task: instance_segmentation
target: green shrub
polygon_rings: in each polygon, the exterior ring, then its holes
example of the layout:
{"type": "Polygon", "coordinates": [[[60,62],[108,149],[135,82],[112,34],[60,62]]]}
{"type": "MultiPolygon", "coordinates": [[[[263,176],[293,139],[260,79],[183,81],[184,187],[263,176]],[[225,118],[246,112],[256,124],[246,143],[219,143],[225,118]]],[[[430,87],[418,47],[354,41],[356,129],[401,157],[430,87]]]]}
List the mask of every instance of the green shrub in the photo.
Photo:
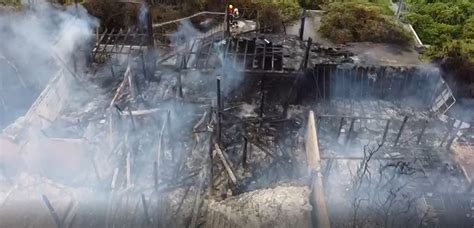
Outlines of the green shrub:
{"type": "Polygon", "coordinates": [[[424,0],[407,0],[409,13],[404,15],[404,20],[409,23],[411,23],[418,34],[423,43],[433,45],[443,45],[443,43],[458,39],[467,38],[473,38],[474,34],[474,20],[472,16],[474,12],[474,3],[470,0],[432,0],[428,1],[424,0]]]}
{"type": "MultiPolygon", "coordinates": [[[[383,14],[390,15],[394,15],[394,12],[391,10],[389,0],[329,0],[326,1],[328,2],[335,3],[358,3],[366,5],[374,6],[379,7],[382,11],[383,14]]],[[[325,5],[327,6],[329,4],[328,3],[325,5]]]]}
{"type": "Polygon", "coordinates": [[[346,2],[342,3],[332,3],[327,7],[327,11],[321,20],[322,22],[320,32],[326,37],[337,43],[356,42],[363,42],[367,41],[372,42],[381,42],[388,43],[405,44],[409,43],[411,39],[411,35],[400,26],[394,19],[394,18],[385,14],[382,8],[369,3],[355,2],[346,2]]]}
{"type": "Polygon", "coordinates": [[[474,39],[474,15],[467,20],[466,21],[463,27],[463,31],[462,36],[464,39],[474,39]]]}
{"type": "MultiPolygon", "coordinates": [[[[439,46],[431,46],[426,53],[428,57],[432,59],[437,60],[441,63],[443,68],[448,71],[452,73],[451,76],[453,78],[457,81],[461,81],[467,85],[470,83],[474,82],[474,39],[464,39],[462,40],[457,40],[449,41],[439,46]]],[[[471,94],[472,97],[474,94],[471,94]]]]}
{"type": "Polygon", "coordinates": [[[300,6],[306,9],[310,9],[317,10],[321,9],[322,5],[326,3],[327,3],[328,0],[299,0],[298,2],[300,6]]]}
{"type": "Polygon", "coordinates": [[[122,28],[127,27],[132,25],[136,25],[138,18],[138,11],[140,6],[136,4],[132,4],[118,3],[114,0],[90,0],[84,5],[90,14],[100,19],[101,25],[108,28],[122,28]]]}

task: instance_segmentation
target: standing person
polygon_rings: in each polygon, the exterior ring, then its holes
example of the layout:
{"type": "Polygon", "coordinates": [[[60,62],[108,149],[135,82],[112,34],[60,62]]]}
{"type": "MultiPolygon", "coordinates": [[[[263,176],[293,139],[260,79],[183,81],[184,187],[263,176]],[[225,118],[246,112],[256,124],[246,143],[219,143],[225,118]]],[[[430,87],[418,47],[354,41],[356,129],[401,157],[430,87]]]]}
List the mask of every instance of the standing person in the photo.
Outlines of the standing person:
{"type": "Polygon", "coordinates": [[[233,24],[234,18],[234,6],[231,4],[229,4],[227,12],[228,22],[231,26],[233,24]]]}
{"type": "Polygon", "coordinates": [[[234,7],[231,3],[228,8],[228,19],[229,23],[231,26],[235,26],[237,23],[236,21],[235,23],[235,18],[236,20],[239,16],[239,12],[238,8],[234,7]]]}

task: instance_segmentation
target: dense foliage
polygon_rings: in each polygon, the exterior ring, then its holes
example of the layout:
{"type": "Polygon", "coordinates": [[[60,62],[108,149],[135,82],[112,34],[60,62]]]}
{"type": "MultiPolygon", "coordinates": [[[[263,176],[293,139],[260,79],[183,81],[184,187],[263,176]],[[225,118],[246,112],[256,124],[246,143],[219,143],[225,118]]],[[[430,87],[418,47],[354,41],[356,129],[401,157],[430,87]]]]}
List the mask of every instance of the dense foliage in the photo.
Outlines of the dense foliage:
{"type": "Polygon", "coordinates": [[[411,38],[410,34],[406,31],[395,21],[392,13],[385,10],[384,8],[372,3],[359,1],[353,1],[351,2],[344,2],[332,3],[328,5],[326,14],[323,16],[320,31],[324,36],[337,43],[354,42],[363,42],[367,41],[372,42],[380,42],[402,44],[410,42],[411,38]]]}
{"type": "Polygon", "coordinates": [[[469,0],[408,0],[407,5],[408,13],[404,14],[404,19],[413,25],[423,43],[433,45],[441,45],[454,39],[458,39],[467,38],[463,35],[466,30],[466,36],[469,36],[469,31],[473,32],[474,19],[472,19],[474,11],[474,3],[469,0]]]}
{"type": "Polygon", "coordinates": [[[466,84],[474,82],[474,1],[470,0],[407,0],[407,6],[408,12],[404,15],[404,19],[413,25],[423,43],[429,45],[426,55],[430,58],[441,63],[442,67],[456,76],[457,80],[462,80],[467,82],[466,84]]]}
{"type": "Polygon", "coordinates": [[[300,6],[306,9],[311,9],[318,10],[322,8],[322,5],[328,2],[328,0],[300,0],[298,1],[300,6]]]}
{"type": "MultiPolygon", "coordinates": [[[[269,30],[273,31],[277,31],[282,28],[282,23],[286,21],[292,21],[298,18],[301,14],[302,10],[297,0],[235,0],[233,1],[229,1],[229,3],[235,5],[244,15],[248,19],[257,20],[257,16],[256,12],[258,11],[258,20],[259,24],[263,27],[270,28],[269,30]]],[[[209,10],[219,11],[226,7],[223,3],[225,1],[217,0],[204,0],[204,9],[209,10]],[[218,9],[215,7],[218,6],[218,9]]]]}

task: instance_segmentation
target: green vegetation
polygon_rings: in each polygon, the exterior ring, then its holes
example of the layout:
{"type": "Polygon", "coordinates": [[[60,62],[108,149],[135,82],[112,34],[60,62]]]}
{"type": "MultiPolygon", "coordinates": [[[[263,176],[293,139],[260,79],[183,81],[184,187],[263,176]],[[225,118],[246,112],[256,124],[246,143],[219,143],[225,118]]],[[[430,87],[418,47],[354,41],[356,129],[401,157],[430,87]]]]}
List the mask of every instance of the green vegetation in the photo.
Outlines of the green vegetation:
{"type": "Polygon", "coordinates": [[[349,2],[338,2],[329,4],[325,9],[328,10],[321,20],[322,22],[320,32],[326,37],[337,43],[356,42],[366,42],[364,41],[403,44],[411,42],[411,35],[401,27],[394,19],[392,11],[388,11],[377,4],[364,1],[353,1],[349,2]]]}
{"type": "Polygon", "coordinates": [[[306,9],[312,9],[319,10],[323,4],[327,3],[328,0],[299,0],[298,2],[300,6],[306,9]]]}
{"type": "Polygon", "coordinates": [[[455,80],[463,80],[467,82],[466,84],[474,82],[474,1],[470,0],[407,0],[407,6],[408,12],[404,16],[404,20],[412,24],[423,43],[430,45],[425,55],[430,59],[441,62],[443,68],[453,73],[458,78],[455,80]]]}
{"type": "Polygon", "coordinates": [[[472,16],[474,12],[474,3],[467,0],[408,0],[407,5],[408,13],[404,15],[404,20],[413,25],[423,43],[433,45],[441,46],[445,43],[452,41],[450,40],[463,39],[464,37],[464,29],[469,36],[468,32],[474,30],[474,20],[472,16]]]}
{"type": "Polygon", "coordinates": [[[0,0],[0,6],[21,6],[21,0],[0,0]]]}

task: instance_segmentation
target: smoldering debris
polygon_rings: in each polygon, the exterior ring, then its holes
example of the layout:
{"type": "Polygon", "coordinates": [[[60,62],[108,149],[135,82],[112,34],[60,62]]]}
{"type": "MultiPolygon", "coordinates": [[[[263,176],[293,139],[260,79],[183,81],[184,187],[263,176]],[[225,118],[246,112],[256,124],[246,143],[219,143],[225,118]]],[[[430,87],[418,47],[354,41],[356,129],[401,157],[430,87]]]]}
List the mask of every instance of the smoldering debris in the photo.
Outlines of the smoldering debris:
{"type": "Polygon", "coordinates": [[[1,32],[0,57],[2,86],[0,95],[2,102],[0,125],[2,129],[25,112],[57,71],[65,66],[62,64],[69,64],[66,66],[72,68],[72,59],[82,47],[87,46],[92,37],[92,29],[98,23],[95,19],[87,14],[86,10],[81,6],[59,9],[40,1],[29,10],[17,11],[5,13],[0,16],[0,28],[1,32]]]}
{"type": "MultiPolygon", "coordinates": [[[[144,43],[134,50],[135,41],[125,41],[121,35],[107,37],[108,42],[115,39],[118,43],[102,43],[99,39],[90,52],[99,53],[101,60],[75,71],[62,68],[24,117],[19,119],[4,131],[0,143],[7,151],[2,150],[0,189],[0,212],[13,208],[19,213],[0,222],[7,225],[22,222],[53,226],[60,221],[62,225],[82,227],[154,227],[159,226],[182,227],[186,226],[221,227],[310,227],[315,220],[314,211],[327,210],[332,227],[362,226],[376,227],[382,224],[394,227],[449,223],[442,213],[455,207],[444,202],[451,198],[463,199],[469,186],[465,173],[447,151],[464,139],[459,132],[467,132],[466,125],[454,120],[444,120],[436,115],[445,109],[434,109],[429,96],[417,97],[420,93],[431,92],[436,98],[450,90],[439,80],[430,85],[425,92],[416,89],[433,72],[395,67],[358,66],[349,63],[351,54],[339,49],[327,48],[288,36],[247,34],[243,36],[225,39],[219,34],[200,33],[188,22],[174,24],[178,29],[166,50],[150,50],[152,44],[144,43]],[[130,46],[130,52],[113,52],[120,45],[130,46]],[[34,202],[35,215],[24,207],[28,201],[34,202]],[[311,110],[317,111],[314,119],[306,117],[311,110]],[[309,157],[319,157],[315,164],[308,162],[309,157]],[[321,199],[325,200],[327,207],[317,203],[321,199]],[[415,108],[420,102],[427,106],[415,108]],[[390,95],[383,98],[381,91],[390,95]],[[306,88],[315,93],[305,93],[306,88]]],[[[77,50],[77,46],[61,46],[66,50],[77,50]]],[[[67,60],[67,52],[58,56],[67,60]]]]}

